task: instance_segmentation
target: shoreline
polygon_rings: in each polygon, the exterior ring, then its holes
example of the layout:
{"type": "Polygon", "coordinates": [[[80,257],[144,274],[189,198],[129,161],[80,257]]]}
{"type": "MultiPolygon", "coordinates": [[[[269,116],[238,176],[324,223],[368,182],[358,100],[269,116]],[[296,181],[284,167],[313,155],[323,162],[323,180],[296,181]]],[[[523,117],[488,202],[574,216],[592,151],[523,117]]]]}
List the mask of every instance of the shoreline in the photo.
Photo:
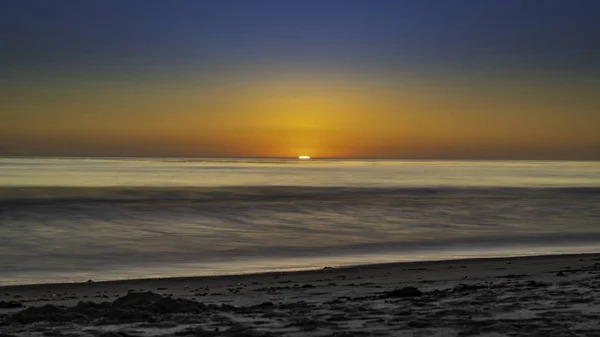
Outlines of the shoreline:
{"type": "Polygon", "coordinates": [[[11,289],[37,287],[61,286],[89,284],[102,284],[107,285],[146,282],[175,282],[230,279],[245,278],[249,277],[288,276],[307,274],[327,273],[333,270],[341,272],[346,271],[361,270],[366,271],[387,268],[398,268],[403,266],[420,265],[431,265],[443,263],[465,263],[477,261],[478,262],[508,260],[519,260],[535,258],[558,258],[562,257],[567,258],[581,256],[596,256],[600,258],[600,252],[589,253],[568,253],[546,254],[519,255],[509,256],[487,257],[475,257],[446,259],[391,262],[373,263],[317,268],[313,268],[294,270],[281,270],[230,274],[209,275],[187,276],[158,277],[104,280],[99,281],[61,282],[32,283],[0,285],[0,292],[6,289],[11,289]]]}

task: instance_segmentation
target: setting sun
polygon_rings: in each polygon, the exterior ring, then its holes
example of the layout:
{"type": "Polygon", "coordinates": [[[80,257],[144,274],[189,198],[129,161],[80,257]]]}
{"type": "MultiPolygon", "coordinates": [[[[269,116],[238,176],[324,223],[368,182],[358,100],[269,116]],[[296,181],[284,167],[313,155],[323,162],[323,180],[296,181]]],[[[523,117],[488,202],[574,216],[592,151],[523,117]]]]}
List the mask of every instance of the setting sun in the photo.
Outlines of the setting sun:
{"type": "Polygon", "coordinates": [[[302,155],[304,156],[299,156],[298,159],[302,160],[306,160],[311,159],[310,156],[306,156],[302,155]]]}

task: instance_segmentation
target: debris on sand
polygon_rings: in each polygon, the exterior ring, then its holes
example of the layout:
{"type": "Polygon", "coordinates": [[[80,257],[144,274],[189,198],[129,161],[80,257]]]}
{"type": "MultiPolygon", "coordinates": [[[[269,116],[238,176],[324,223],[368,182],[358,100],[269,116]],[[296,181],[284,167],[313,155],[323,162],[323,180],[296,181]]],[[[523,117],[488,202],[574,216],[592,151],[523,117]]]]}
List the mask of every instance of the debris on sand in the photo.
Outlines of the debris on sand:
{"type": "Polygon", "coordinates": [[[509,275],[497,276],[497,278],[514,279],[519,279],[524,278],[530,276],[527,274],[507,274],[509,275]]]}
{"type": "Polygon", "coordinates": [[[0,301],[0,309],[16,308],[23,307],[22,303],[21,302],[13,301],[0,301]]]}
{"type": "Polygon", "coordinates": [[[384,294],[388,297],[402,298],[407,297],[415,297],[422,296],[423,294],[418,288],[410,286],[406,286],[406,287],[401,288],[390,291],[384,294]]]}
{"type": "Polygon", "coordinates": [[[260,333],[251,328],[250,328],[237,324],[227,329],[222,331],[218,330],[212,331],[207,330],[201,327],[195,327],[186,329],[177,333],[176,336],[191,337],[196,337],[200,336],[205,337],[247,337],[270,337],[275,335],[267,333],[260,333]]]}
{"type": "Polygon", "coordinates": [[[451,290],[454,292],[466,292],[477,291],[481,289],[486,289],[490,287],[488,285],[480,284],[463,284],[461,283],[456,286],[451,290]]]}
{"type": "Polygon", "coordinates": [[[545,282],[541,282],[532,280],[526,283],[526,286],[539,288],[542,287],[547,287],[551,285],[551,284],[545,282]]]}

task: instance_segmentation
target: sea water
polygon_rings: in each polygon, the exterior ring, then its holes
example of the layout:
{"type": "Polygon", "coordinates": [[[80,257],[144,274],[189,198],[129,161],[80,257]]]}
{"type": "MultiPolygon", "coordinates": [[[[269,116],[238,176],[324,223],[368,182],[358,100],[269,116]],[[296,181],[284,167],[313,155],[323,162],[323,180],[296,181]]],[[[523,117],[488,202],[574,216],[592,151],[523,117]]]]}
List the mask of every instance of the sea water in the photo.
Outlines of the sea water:
{"type": "Polygon", "coordinates": [[[257,159],[131,158],[6,158],[0,158],[0,284],[11,284],[226,274],[319,268],[370,263],[561,253],[600,252],[600,162],[332,160],[257,159]]]}

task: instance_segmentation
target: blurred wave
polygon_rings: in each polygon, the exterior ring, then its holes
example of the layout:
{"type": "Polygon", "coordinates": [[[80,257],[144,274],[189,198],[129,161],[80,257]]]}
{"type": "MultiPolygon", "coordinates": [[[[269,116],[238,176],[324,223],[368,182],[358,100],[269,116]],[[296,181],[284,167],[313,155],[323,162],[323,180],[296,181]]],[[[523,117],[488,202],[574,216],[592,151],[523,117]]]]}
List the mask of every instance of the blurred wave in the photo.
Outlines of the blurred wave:
{"type": "Polygon", "coordinates": [[[182,276],[250,272],[381,262],[592,251],[600,249],[600,163],[524,162],[419,162],[385,161],[377,166],[365,161],[294,165],[235,163],[199,163],[128,160],[1,158],[0,163],[0,284],[75,281],[163,276],[182,276]]]}
{"type": "Polygon", "coordinates": [[[0,187],[0,202],[6,205],[29,204],[75,203],[79,204],[91,202],[121,203],[148,202],[162,203],[173,202],[227,202],[250,201],[258,202],[281,201],[361,199],[420,198],[502,198],[515,197],[522,198],[531,197],[542,198],[565,197],[580,198],[600,196],[600,187],[564,187],[542,188],[528,187],[524,188],[514,187],[480,187],[458,188],[447,187],[381,188],[335,187],[279,186],[237,186],[217,188],[197,187],[169,187],[112,186],[108,187],[0,187]]]}

